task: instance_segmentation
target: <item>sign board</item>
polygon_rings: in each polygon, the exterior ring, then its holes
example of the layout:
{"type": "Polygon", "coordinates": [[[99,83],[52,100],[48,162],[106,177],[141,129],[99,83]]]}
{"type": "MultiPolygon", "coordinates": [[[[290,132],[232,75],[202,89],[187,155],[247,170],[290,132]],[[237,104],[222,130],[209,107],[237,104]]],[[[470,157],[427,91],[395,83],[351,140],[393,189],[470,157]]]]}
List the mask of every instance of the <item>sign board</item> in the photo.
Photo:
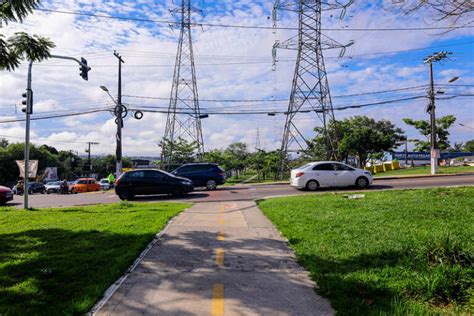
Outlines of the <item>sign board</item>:
{"type": "MultiPolygon", "coordinates": [[[[439,154],[439,150],[438,153],[438,158],[443,159],[452,159],[466,157],[470,157],[474,156],[474,152],[443,152],[439,154]]],[[[407,152],[407,159],[411,161],[412,160],[416,161],[419,160],[429,161],[431,157],[430,152],[407,152]]],[[[392,155],[392,159],[396,159],[401,161],[405,159],[405,152],[394,152],[392,155]]]]}
{"type": "Polygon", "coordinates": [[[45,170],[45,172],[46,176],[44,180],[47,181],[53,181],[58,180],[58,168],[56,167],[47,167],[45,170]]]}
{"type": "Polygon", "coordinates": [[[438,149],[435,149],[431,150],[431,158],[438,158],[439,160],[440,156],[440,151],[438,149]]]}
{"type": "MultiPolygon", "coordinates": [[[[38,169],[38,160],[30,160],[29,163],[29,167],[28,178],[36,178],[38,169]]],[[[25,161],[23,160],[16,160],[16,162],[19,168],[20,172],[20,177],[25,178],[25,161]]]]}

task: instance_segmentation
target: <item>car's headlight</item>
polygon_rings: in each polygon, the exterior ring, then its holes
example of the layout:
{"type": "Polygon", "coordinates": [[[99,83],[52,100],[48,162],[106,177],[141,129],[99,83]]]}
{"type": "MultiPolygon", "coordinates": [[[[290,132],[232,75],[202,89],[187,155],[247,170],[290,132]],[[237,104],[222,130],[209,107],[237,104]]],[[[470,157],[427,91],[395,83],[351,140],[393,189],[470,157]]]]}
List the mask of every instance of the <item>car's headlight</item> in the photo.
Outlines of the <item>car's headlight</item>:
{"type": "Polygon", "coordinates": [[[182,180],[180,183],[186,185],[191,185],[191,181],[182,180]]]}

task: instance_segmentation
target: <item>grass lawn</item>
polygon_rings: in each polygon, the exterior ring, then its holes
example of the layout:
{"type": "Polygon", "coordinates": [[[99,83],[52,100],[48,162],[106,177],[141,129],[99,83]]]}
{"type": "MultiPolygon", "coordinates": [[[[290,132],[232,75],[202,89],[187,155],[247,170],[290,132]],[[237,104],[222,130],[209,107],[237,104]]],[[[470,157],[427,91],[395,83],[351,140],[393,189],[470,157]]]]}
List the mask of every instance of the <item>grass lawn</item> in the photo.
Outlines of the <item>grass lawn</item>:
{"type": "Polygon", "coordinates": [[[165,226],[169,219],[188,207],[188,204],[169,203],[139,204],[120,203],[111,205],[101,205],[55,209],[19,210],[14,208],[0,207],[0,315],[59,315],[84,314],[99,299],[110,284],[120,277],[157,233],[165,226]]]}
{"type": "MultiPolygon", "coordinates": [[[[374,174],[374,177],[393,176],[411,175],[424,174],[430,174],[431,171],[430,166],[423,166],[421,167],[417,167],[390,171],[374,174]]],[[[440,166],[437,173],[442,174],[462,173],[473,172],[474,174],[474,166],[453,166],[449,167],[445,166],[440,166]]]]}
{"type": "Polygon", "coordinates": [[[343,194],[331,194],[278,198],[260,201],[259,206],[268,217],[288,239],[300,263],[308,270],[319,287],[318,292],[329,299],[340,315],[378,315],[385,314],[408,315],[455,313],[468,314],[474,310],[474,187],[465,187],[378,192],[366,192],[364,199],[345,199],[343,194]]]}

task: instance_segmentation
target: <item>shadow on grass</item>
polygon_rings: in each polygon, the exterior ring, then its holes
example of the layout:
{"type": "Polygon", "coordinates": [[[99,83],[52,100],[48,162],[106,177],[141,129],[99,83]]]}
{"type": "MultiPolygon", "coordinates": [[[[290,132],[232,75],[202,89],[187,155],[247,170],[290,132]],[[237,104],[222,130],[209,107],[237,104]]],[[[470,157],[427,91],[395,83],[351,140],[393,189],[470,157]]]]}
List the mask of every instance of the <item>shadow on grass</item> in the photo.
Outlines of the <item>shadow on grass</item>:
{"type": "Polygon", "coordinates": [[[118,278],[145,247],[148,242],[153,238],[152,234],[123,235],[96,231],[82,231],[76,232],[60,229],[39,229],[17,233],[0,235],[0,315],[36,315],[77,314],[84,313],[102,294],[108,286],[118,278]]]}

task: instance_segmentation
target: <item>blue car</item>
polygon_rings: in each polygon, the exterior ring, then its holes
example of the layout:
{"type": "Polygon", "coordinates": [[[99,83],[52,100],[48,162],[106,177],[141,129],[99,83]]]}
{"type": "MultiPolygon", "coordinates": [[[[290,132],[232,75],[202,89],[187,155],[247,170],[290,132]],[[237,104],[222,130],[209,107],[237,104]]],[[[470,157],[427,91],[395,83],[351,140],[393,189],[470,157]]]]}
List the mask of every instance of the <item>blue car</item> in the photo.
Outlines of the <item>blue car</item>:
{"type": "Polygon", "coordinates": [[[193,182],[194,187],[206,187],[207,190],[215,190],[218,185],[224,184],[226,179],[224,170],[220,168],[217,164],[213,163],[190,163],[181,166],[173,171],[172,170],[172,174],[189,179],[193,182]]]}

